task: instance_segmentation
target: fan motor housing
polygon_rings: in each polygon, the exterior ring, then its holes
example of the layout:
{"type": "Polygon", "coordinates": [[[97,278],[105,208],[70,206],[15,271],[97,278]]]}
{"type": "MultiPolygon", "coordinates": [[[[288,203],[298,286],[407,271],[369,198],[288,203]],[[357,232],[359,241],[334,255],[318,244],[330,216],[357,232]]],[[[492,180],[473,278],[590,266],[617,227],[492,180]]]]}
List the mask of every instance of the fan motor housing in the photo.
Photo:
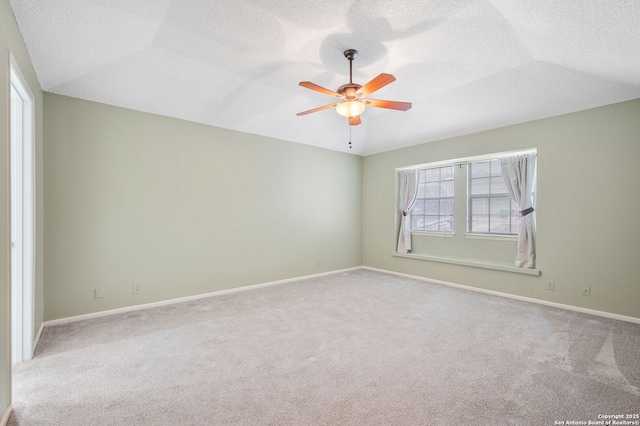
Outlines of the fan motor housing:
{"type": "Polygon", "coordinates": [[[341,95],[345,96],[346,100],[351,100],[355,98],[355,95],[357,92],[362,86],[358,84],[352,83],[348,83],[339,87],[336,92],[341,95]]]}

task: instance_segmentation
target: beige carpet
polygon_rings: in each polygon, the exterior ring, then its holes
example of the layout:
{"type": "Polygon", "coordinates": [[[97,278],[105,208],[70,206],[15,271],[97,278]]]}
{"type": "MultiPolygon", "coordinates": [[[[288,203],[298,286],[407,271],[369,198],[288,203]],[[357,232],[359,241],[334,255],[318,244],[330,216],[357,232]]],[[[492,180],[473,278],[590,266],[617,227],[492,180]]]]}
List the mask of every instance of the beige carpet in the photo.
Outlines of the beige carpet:
{"type": "Polygon", "coordinates": [[[640,413],[640,325],[632,324],[476,293],[365,270],[358,271],[46,328],[34,359],[14,367],[14,412],[8,425],[496,425],[553,425],[557,422],[598,420],[599,415],[640,413]]]}

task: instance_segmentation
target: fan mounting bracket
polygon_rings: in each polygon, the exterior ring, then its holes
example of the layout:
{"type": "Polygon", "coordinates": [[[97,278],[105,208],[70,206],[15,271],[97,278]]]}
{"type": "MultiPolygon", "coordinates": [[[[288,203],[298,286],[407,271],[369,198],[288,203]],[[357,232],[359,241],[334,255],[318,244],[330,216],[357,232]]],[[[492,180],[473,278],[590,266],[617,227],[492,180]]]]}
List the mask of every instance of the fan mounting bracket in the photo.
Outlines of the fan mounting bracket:
{"type": "Polygon", "coordinates": [[[357,57],[358,53],[358,51],[354,49],[348,49],[343,52],[343,53],[345,57],[346,58],[350,61],[352,61],[357,57]]]}

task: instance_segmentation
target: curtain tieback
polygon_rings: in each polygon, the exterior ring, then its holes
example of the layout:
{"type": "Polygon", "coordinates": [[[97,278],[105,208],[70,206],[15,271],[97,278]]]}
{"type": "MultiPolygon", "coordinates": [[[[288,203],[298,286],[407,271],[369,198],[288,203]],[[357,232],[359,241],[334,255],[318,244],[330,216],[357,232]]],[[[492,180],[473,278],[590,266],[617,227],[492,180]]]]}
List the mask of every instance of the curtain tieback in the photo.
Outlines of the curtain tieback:
{"type": "Polygon", "coordinates": [[[526,216],[534,211],[534,208],[532,207],[530,207],[524,210],[520,211],[521,217],[522,217],[526,216]]]}
{"type": "Polygon", "coordinates": [[[405,211],[402,211],[402,215],[405,217],[409,215],[409,213],[405,211]]]}

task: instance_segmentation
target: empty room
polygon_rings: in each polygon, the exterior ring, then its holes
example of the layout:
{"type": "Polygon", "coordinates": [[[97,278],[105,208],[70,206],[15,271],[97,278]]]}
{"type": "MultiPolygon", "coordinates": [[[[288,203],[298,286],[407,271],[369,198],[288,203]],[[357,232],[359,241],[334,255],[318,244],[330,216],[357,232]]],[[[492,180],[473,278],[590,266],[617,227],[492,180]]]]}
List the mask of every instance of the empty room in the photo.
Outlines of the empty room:
{"type": "Polygon", "coordinates": [[[0,233],[0,426],[90,425],[640,425],[640,31],[640,2],[600,0],[577,2],[493,0],[463,1],[248,1],[0,0],[0,233]]]}

